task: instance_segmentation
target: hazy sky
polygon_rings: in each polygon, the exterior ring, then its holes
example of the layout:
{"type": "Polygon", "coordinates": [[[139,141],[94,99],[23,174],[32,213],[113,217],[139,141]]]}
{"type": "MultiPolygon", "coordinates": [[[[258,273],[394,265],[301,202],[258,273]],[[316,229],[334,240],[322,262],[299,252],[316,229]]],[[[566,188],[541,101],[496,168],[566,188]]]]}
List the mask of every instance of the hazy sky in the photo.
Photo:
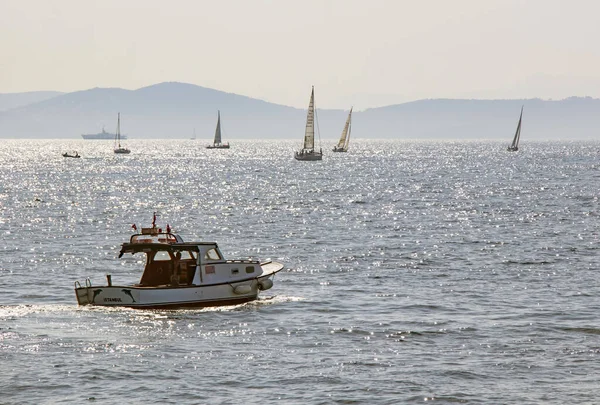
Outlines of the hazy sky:
{"type": "Polygon", "coordinates": [[[167,81],[186,82],[306,109],[312,84],[318,107],[347,109],[351,104],[360,109],[426,98],[564,98],[572,95],[600,97],[600,0],[210,0],[0,0],[0,93],[43,90],[74,91],[97,87],[117,87],[132,89],[167,81]]]}

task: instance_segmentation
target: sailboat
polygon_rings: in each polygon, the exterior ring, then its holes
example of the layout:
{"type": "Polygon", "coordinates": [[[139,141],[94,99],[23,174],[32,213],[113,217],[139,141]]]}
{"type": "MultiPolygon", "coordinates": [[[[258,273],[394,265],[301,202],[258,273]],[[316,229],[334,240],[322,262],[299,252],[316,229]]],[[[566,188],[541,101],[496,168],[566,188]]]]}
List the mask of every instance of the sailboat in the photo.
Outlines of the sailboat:
{"type": "Polygon", "coordinates": [[[333,148],[333,152],[347,152],[349,144],[351,129],[351,122],[352,108],[351,108],[339,141],[337,145],[333,148]]]}
{"type": "Polygon", "coordinates": [[[314,148],[315,111],[314,94],[314,85],[312,88],[308,111],[307,115],[306,124],[303,147],[301,150],[294,153],[294,157],[296,160],[309,161],[313,161],[322,160],[322,149],[317,152],[314,148]]]}
{"type": "Polygon", "coordinates": [[[214,141],[212,145],[209,145],[205,147],[208,149],[229,149],[230,147],[229,143],[225,144],[222,143],[221,136],[220,110],[219,112],[218,110],[218,119],[216,128],[215,133],[214,141]]]}
{"type": "Polygon", "coordinates": [[[194,127],[193,133],[193,137],[189,138],[194,141],[196,140],[196,132],[194,127]]]}
{"type": "Polygon", "coordinates": [[[523,105],[521,111],[521,112],[517,127],[516,132],[511,145],[506,149],[509,151],[518,151],[518,147],[520,139],[521,129],[523,110],[523,105]]]}
{"type": "Polygon", "coordinates": [[[117,129],[115,137],[115,144],[114,153],[117,154],[130,154],[130,149],[126,148],[121,145],[120,122],[120,113],[118,113],[118,118],[117,129]]]}

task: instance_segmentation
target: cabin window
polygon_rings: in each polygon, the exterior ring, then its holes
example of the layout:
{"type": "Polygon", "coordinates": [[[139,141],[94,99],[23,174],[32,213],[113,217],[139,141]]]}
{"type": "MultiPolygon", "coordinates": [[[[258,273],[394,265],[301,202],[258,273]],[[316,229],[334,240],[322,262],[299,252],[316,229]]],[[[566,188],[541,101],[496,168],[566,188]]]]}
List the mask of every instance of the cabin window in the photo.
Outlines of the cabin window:
{"type": "Polygon", "coordinates": [[[181,260],[187,260],[192,259],[196,260],[195,259],[193,252],[183,250],[185,251],[181,251],[181,260]]]}
{"type": "Polygon", "coordinates": [[[153,261],[168,261],[172,259],[167,251],[157,251],[154,256],[153,261]]]}
{"type": "Polygon", "coordinates": [[[253,273],[254,271],[254,266],[247,266],[246,269],[246,273],[253,273]]]}
{"type": "Polygon", "coordinates": [[[232,269],[231,271],[232,275],[233,273],[234,275],[239,273],[239,269],[235,268],[236,269],[232,269]]]}
{"type": "Polygon", "coordinates": [[[205,260],[220,260],[221,258],[221,257],[217,250],[213,248],[213,249],[208,250],[205,254],[205,260]]]}

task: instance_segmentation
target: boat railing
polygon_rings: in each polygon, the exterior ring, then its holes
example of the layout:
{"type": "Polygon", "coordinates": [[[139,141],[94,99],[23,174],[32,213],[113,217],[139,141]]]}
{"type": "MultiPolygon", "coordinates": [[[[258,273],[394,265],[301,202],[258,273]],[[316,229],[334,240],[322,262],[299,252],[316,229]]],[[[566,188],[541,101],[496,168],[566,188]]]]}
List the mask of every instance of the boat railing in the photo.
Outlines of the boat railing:
{"type": "Polygon", "coordinates": [[[260,263],[260,261],[256,259],[251,258],[248,258],[244,259],[231,259],[226,261],[229,263],[240,263],[242,264],[251,263],[253,264],[260,263]]]}

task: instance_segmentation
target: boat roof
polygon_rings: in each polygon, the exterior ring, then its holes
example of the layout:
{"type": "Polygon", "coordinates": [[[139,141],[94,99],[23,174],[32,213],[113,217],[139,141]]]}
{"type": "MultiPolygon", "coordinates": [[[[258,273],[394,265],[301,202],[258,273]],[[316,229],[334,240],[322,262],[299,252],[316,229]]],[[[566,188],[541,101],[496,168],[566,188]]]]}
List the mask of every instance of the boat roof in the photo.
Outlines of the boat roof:
{"type": "Polygon", "coordinates": [[[120,252],[119,257],[126,253],[133,253],[154,251],[158,250],[165,251],[170,251],[174,252],[179,251],[191,251],[200,252],[200,246],[207,246],[218,247],[216,242],[193,242],[171,243],[152,243],[154,242],[144,243],[136,242],[134,243],[123,243],[120,252]]]}
{"type": "Polygon", "coordinates": [[[121,250],[119,257],[126,253],[146,252],[155,250],[178,251],[176,250],[200,251],[200,246],[218,246],[216,242],[204,242],[200,241],[192,242],[184,242],[182,238],[178,235],[170,232],[159,232],[159,228],[142,228],[142,232],[131,236],[130,241],[122,244],[121,250]]]}
{"type": "Polygon", "coordinates": [[[164,243],[168,244],[175,243],[182,243],[183,239],[179,235],[171,233],[170,231],[166,232],[162,232],[162,229],[154,227],[150,228],[142,228],[141,233],[134,234],[130,238],[130,243],[164,243]]]}

